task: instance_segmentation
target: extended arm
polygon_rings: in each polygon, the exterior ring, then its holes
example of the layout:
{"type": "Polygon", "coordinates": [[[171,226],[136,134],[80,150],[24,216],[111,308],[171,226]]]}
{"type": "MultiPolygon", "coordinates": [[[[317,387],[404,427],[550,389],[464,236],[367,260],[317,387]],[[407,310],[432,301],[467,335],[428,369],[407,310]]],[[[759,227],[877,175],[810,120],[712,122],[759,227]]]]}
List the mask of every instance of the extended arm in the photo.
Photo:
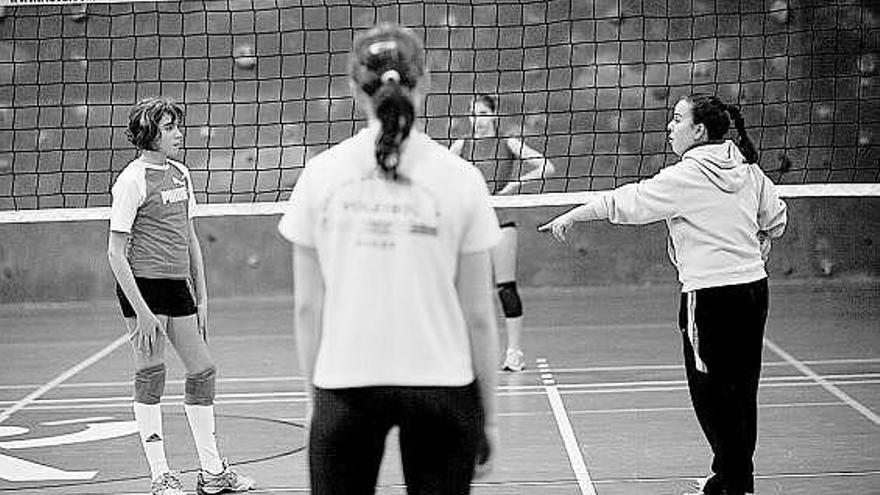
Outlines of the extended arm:
{"type": "Polygon", "coordinates": [[[682,175],[681,170],[668,167],[653,177],[634,184],[628,184],[609,191],[598,193],[587,202],[559,216],[543,226],[539,227],[539,231],[549,231],[560,241],[565,240],[565,233],[575,222],[605,219],[617,224],[645,224],[675,216],[681,207],[681,192],[687,187],[686,180],[682,175]]]}

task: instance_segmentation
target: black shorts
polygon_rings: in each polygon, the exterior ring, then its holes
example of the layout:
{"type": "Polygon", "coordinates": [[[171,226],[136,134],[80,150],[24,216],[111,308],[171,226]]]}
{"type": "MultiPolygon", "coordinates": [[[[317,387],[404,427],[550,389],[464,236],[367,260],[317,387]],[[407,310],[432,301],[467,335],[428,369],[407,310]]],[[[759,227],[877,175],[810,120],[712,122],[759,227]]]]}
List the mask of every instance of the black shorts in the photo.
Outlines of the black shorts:
{"type": "Polygon", "coordinates": [[[401,457],[405,481],[410,493],[468,494],[476,462],[487,454],[483,411],[476,383],[461,387],[394,387],[388,386],[336,389],[314,388],[314,411],[309,435],[309,458],[311,486],[313,495],[338,495],[373,493],[385,447],[385,439],[391,427],[398,426],[401,457]]]}
{"type": "Polygon", "coordinates": [[[513,216],[511,214],[509,209],[499,208],[494,208],[495,212],[499,222],[499,226],[501,229],[508,228],[516,228],[517,226],[513,216]]]}
{"type": "Polygon", "coordinates": [[[506,221],[499,221],[499,226],[501,229],[508,228],[513,228],[515,229],[517,227],[515,221],[509,220],[510,221],[504,220],[506,221]]]}
{"type": "MultiPolygon", "coordinates": [[[[187,280],[183,279],[156,279],[135,277],[135,281],[147,305],[154,314],[172,317],[182,317],[192,315],[197,313],[195,302],[187,280]]],[[[119,301],[123,316],[127,318],[135,317],[136,313],[119,285],[117,283],[116,292],[119,301]]]]}

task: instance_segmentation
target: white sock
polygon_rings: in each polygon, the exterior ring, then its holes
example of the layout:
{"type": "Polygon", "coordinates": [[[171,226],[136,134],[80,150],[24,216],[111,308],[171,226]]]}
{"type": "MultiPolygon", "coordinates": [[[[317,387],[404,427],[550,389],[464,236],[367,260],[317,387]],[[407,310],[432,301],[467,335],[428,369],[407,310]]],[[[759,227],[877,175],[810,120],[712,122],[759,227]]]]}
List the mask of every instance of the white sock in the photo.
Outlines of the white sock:
{"type": "Polygon", "coordinates": [[[211,474],[220,474],[223,470],[223,466],[216,442],[215,433],[215,429],[214,406],[208,406],[192,405],[186,404],[184,407],[196,447],[202,469],[211,474]]]}
{"type": "Polygon", "coordinates": [[[517,350],[521,350],[521,338],[523,326],[523,321],[524,317],[520,316],[515,318],[505,318],[507,341],[507,349],[517,350]]]}
{"type": "Polygon", "coordinates": [[[135,402],[133,406],[134,414],[143,448],[151,471],[151,476],[153,480],[170,471],[168,466],[164,448],[164,440],[162,428],[162,419],[160,405],[156,404],[152,405],[135,402]]]}

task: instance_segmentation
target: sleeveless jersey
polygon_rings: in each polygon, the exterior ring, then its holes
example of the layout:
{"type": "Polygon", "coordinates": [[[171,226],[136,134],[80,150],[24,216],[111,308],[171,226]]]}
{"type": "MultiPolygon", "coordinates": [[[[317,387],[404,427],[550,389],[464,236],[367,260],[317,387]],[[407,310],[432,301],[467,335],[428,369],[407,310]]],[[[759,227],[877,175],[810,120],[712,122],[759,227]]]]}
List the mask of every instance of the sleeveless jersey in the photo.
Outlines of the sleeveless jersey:
{"type": "Polygon", "coordinates": [[[495,194],[499,191],[509,182],[516,179],[516,174],[518,167],[519,158],[510,150],[505,141],[506,136],[494,136],[490,137],[472,137],[464,138],[461,157],[470,162],[480,170],[486,181],[491,194],[495,194]]]}

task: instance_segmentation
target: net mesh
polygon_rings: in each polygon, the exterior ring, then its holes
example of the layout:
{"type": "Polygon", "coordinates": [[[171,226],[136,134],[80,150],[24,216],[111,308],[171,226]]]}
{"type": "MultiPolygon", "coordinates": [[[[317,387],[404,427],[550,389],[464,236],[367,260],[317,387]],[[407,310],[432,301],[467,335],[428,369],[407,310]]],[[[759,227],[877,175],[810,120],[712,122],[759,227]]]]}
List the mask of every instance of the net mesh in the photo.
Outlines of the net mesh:
{"type": "Polygon", "coordinates": [[[52,218],[33,210],[88,209],[87,216],[104,217],[113,180],[135,154],[124,133],[128,110],[139,98],[162,94],[183,102],[187,111],[184,162],[191,170],[198,201],[216,212],[277,212],[276,202],[285,200],[306,159],[350,136],[362,125],[350,95],[346,61],[354,32],[380,21],[395,21],[414,28],[425,40],[432,75],[420,122],[428,134],[446,144],[466,133],[471,99],[479,92],[498,96],[501,126],[555,163],[555,175],[524,184],[520,196],[498,199],[497,205],[571,204],[587,193],[649,177],[676,159],[668,150],[665,127],[676,99],[693,92],[711,92],[741,106],[752,138],[761,153],[760,166],[779,184],[798,185],[786,194],[876,194],[880,176],[880,28],[876,3],[847,0],[739,0],[501,1],[317,0],[182,1],[101,3],[0,2],[0,215],[7,219],[52,218]]]}

